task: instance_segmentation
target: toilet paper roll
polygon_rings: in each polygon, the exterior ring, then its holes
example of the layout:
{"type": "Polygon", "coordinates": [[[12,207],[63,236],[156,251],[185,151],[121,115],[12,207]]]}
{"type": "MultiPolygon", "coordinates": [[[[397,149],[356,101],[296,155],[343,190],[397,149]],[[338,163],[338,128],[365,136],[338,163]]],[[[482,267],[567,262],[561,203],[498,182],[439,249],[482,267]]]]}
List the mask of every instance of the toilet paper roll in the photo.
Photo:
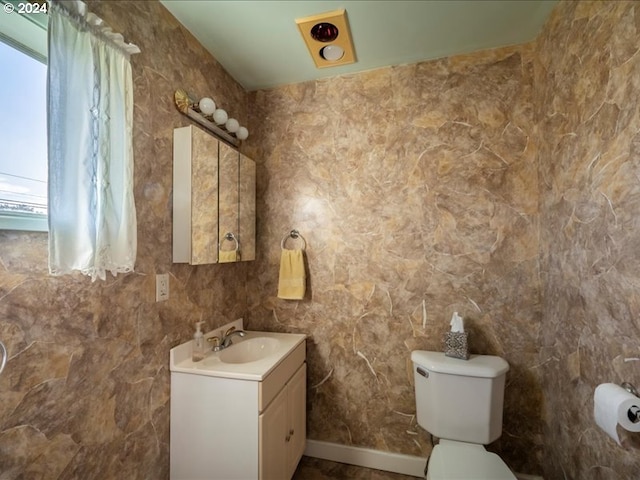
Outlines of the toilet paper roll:
{"type": "Polygon", "coordinates": [[[621,443],[617,433],[616,426],[619,424],[625,429],[632,432],[640,432],[640,421],[633,421],[630,416],[634,417],[636,412],[640,412],[640,399],[627,391],[618,385],[612,383],[600,384],[595,390],[594,399],[594,417],[597,425],[621,446],[621,443]]]}

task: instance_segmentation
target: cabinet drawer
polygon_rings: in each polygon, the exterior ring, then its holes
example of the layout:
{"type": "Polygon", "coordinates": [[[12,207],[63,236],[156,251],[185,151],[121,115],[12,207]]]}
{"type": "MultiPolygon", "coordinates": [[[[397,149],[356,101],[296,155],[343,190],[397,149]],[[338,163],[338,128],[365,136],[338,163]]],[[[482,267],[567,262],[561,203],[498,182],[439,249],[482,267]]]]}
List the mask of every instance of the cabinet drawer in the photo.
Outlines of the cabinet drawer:
{"type": "Polygon", "coordinates": [[[262,412],[267,407],[297,370],[304,362],[306,357],[306,342],[302,341],[288,356],[284,358],[264,380],[259,383],[259,389],[258,402],[259,412],[262,412]]]}

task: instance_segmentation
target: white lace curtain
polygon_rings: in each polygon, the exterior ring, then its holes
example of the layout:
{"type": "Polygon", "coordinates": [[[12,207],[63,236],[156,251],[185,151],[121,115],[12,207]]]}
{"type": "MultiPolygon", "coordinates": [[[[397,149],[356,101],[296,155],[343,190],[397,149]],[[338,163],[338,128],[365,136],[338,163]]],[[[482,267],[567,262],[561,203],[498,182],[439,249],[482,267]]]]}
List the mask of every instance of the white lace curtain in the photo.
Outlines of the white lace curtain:
{"type": "Polygon", "coordinates": [[[48,95],[49,222],[49,269],[51,274],[58,275],[79,271],[87,275],[105,280],[107,270],[114,274],[133,271],[136,257],[137,237],[133,185],[132,115],[133,107],[132,76],[129,55],[140,51],[135,45],[125,44],[121,35],[114,33],[80,1],[52,1],[49,14],[48,95]]]}

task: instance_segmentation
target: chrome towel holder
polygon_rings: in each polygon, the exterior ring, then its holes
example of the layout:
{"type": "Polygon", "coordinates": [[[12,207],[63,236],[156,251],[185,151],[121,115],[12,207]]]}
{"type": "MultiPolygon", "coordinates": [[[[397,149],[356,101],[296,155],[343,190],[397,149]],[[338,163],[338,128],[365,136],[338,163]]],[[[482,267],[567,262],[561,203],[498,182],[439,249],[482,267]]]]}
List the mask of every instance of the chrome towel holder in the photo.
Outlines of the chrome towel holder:
{"type": "Polygon", "coordinates": [[[285,244],[288,238],[296,239],[300,238],[302,240],[303,244],[303,250],[305,250],[307,245],[305,238],[300,234],[298,230],[294,229],[293,229],[282,238],[281,244],[281,248],[285,250],[285,244]]]}
{"type": "Polygon", "coordinates": [[[238,251],[239,249],[239,242],[237,237],[232,232],[228,232],[224,237],[222,241],[222,242],[219,243],[219,250],[222,250],[222,243],[226,240],[235,242],[235,246],[234,251],[238,251]]]}

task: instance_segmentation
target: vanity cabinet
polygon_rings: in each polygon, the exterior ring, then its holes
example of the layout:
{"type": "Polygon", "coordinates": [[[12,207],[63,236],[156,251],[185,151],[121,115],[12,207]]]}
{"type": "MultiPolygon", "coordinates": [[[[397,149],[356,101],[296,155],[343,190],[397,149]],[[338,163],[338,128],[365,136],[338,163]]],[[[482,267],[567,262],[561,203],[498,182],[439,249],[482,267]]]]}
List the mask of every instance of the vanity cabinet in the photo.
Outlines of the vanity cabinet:
{"type": "Polygon", "coordinates": [[[260,451],[259,456],[260,480],[269,480],[290,479],[293,475],[305,448],[306,426],[306,364],[303,364],[284,387],[266,410],[259,417],[260,451]]]}
{"type": "Polygon", "coordinates": [[[171,369],[170,480],[287,480],[292,478],[306,445],[306,356],[305,341],[301,341],[259,381],[249,375],[230,373],[237,371],[231,366],[225,377],[208,375],[206,363],[195,368],[189,361],[181,362],[189,368],[171,369]]]}
{"type": "Polygon", "coordinates": [[[196,126],[188,126],[174,129],[173,162],[173,262],[196,265],[226,262],[255,260],[255,162],[196,126]],[[235,250],[237,254],[230,257],[226,252],[235,250]]]}

